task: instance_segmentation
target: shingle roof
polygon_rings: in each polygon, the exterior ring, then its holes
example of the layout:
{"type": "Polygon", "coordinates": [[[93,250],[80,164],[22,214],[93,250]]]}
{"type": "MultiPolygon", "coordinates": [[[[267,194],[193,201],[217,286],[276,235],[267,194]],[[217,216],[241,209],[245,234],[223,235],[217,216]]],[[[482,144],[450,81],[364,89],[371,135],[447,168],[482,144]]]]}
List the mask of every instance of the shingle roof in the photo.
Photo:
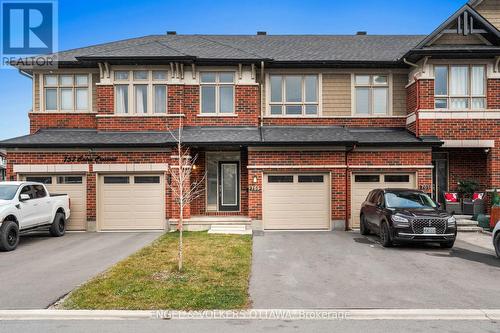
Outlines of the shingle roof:
{"type": "Polygon", "coordinates": [[[58,61],[65,62],[73,62],[80,58],[88,60],[93,59],[140,57],[190,58],[220,60],[234,59],[243,60],[251,60],[266,59],[283,62],[308,61],[323,61],[327,62],[338,61],[368,61],[393,62],[398,60],[408,51],[417,45],[426,36],[422,35],[152,35],[60,52],[58,54],[58,61]]]}
{"type": "MultiPolygon", "coordinates": [[[[353,145],[368,146],[433,146],[442,144],[437,137],[418,138],[404,129],[350,128],[335,126],[266,126],[261,128],[255,127],[186,127],[183,132],[183,143],[187,145],[211,146],[232,145],[339,145],[351,146],[353,145]]],[[[100,132],[89,129],[43,129],[34,134],[18,137],[0,142],[0,148],[20,148],[95,147],[160,147],[171,146],[176,142],[170,132],[100,132]]]]}

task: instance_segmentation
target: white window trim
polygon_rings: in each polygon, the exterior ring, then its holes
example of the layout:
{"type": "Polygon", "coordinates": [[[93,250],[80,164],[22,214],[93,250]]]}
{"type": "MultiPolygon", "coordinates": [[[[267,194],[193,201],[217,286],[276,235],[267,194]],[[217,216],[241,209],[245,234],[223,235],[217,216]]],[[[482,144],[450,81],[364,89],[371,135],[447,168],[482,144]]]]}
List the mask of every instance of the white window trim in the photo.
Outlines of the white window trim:
{"type": "Polygon", "coordinates": [[[237,117],[236,108],[236,89],[237,73],[233,70],[206,70],[198,72],[199,82],[199,108],[198,117],[237,117]],[[202,113],[202,86],[215,86],[215,113],[202,113]],[[220,113],[220,86],[233,86],[233,113],[220,113]],[[202,83],[201,77],[203,73],[216,73],[216,82],[212,83],[202,83]],[[219,73],[232,73],[234,78],[232,83],[227,83],[219,82],[219,73]]]}
{"type": "MultiPolygon", "coordinates": [[[[82,113],[93,113],[93,90],[92,73],[72,72],[62,72],[58,73],[40,73],[39,76],[39,112],[50,113],[71,113],[75,114],[82,113]],[[73,109],[64,110],[60,108],[60,99],[61,95],[60,93],[60,89],[65,87],[60,85],[60,81],[59,77],[66,75],[73,75],[73,84],[71,87],[74,91],[73,92],[73,109]],[[54,110],[47,110],[45,103],[45,92],[46,88],[53,88],[57,89],[57,104],[58,108],[54,110]],[[76,88],[86,88],[88,89],[88,93],[87,110],[80,110],[76,109],[76,88]],[[88,79],[87,86],[78,86],[75,83],[75,75],[86,75],[88,79]],[[57,86],[45,86],[45,76],[57,76],[57,86]]],[[[33,86],[33,92],[35,92],[35,88],[33,86]]],[[[70,86],[66,87],[70,88],[70,86]]]]}
{"type": "Polygon", "coordinates": [[[115,69],[111,71],[111,76],[114,92],[114,114],[118,116],[160,116],[168,114],[169,109],[168,100],[168,85],[169,71],[166,69],[157,69],[135,68],[133,69],[115,69]],[[146,85],[148,90],[147,103],[147,113],[136,113],[135,93],[136,94],[134,87],[136,85],[146,85]],[[116,85],[128,85],[128,113],[117,113],[116,104],[116,85]],[[154,113],[154,88],[156,85],[165,86],[166,90],[166,107],[165,112],[159,113],[154,113]],[[148,79],[144,80],[134,80],[133,75],[134,71],[148,71],[148,79]],[[166,72],[166,80],[153,80],[153,71],[162,71],[166,72]],[[115,72],[128,72],[128,80],[115,80],[115,72]]]}
{"type": "MultiPolygon", "coordinates": [[[[265,115],[266,118],[317,118],[322,117],[322,104],[323,99],[322,78],[322,73],[307,73],[299,72],[301,73],[285,72],[267,73],[265,80],[265,94],[266,98],[265,115]],[[271,91],[270,76],[286,76],[288,75],[295,76],[317,76],[318,80],[318,99],[317,103],[307,102],[284,102],[280,103],[276,102],[271,103],[271,91]],[[318,110],[317,114],[308,115],[304,113],[300,115],[289,115],[284,112],[280,115],[271,115],[271,105],[281,105],[283,106],[287,104],[306,105],[318,105],[318,110]]],[[[302,97],[304,101],[305,99],[304,80],[302,80],[302,97]]],[[[282,97],[284,101],[285,95],[285,88],[282,84],[282,97]]]]}
{"type": "MultiPolygon", "coordinates": [[[[384,118],[393,116],[393,73],[359,73],[351,73],[351,116],[358,118],[384,118]],[[387,114],[373,114],[373,103],[370,103],[370,113],[365,115],[366,114],[358,114],[356,111],[357,107],[356,102],[356,87],[364,87],[364,85],[356,85],[356,76],[369,76],[371,81],[372,76],[387,76],[388,80],[388,85],[379,85],[378,87],[388,87],[387,108],[387,114]]],[[[373,89],[378,86],[371,83],[367,86],[370,92],[370,97],[373,93],[373,89]]],[[[372,96],[369,101],[372,102],[372,96]]]]}
{"type": "Polygon", "coordinates": [[[488,100],[487,95],[488,85],[488,68],[487,64],[480,63],[474,64],[455,63],[453,64],[434,64],[432,69],[432,73],[435,84],[436,75],[435,74],[436,67],[447,67],[448,71],[447,84],[447,95],[436,95],[434,87],[434,110],[443,111],[485,111],[488,107],[488,100]],[[455,66],[462,67],[468,67],[468,88],[469,94],[465,96],[450,96],[450,83],[451,67],[455,66]],[[481,96],[472,96],[472,67],[480,67],[481,65],[484,69],[484,94],[481,96]],[[463,98],[468,100],[468,107],[461,109],[454,108],[450,108],[450,99],[454,98],[458,99],[463,98]],[[472,98],[484,98],[484,108],[480,108],[480,109],[472,107],[472,98]],[[436,108],[436,99],[447,99],[447,108],[436,108]]]}

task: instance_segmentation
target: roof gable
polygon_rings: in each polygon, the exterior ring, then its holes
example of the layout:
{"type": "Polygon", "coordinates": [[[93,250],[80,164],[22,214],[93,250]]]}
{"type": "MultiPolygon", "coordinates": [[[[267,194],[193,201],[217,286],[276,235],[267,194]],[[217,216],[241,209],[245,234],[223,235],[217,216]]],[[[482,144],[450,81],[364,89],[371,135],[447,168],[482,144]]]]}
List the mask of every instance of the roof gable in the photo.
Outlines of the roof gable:
{"type": "Polygon", "coordinates": [[[479,45],[478,40],[482,41],[484,45],[491,45],[496,46],[500,45],[500,31],[473,8],[469,4],[465,4],[435,30],[418,44],[415,49],[422,49],[437,44],[442,44],[444,38],[449,37],[447,44],[458,45],[462,42],[467,44],[462,45],[479,45]],[[455,42],[450,42],[453,38],[455,42]]]}

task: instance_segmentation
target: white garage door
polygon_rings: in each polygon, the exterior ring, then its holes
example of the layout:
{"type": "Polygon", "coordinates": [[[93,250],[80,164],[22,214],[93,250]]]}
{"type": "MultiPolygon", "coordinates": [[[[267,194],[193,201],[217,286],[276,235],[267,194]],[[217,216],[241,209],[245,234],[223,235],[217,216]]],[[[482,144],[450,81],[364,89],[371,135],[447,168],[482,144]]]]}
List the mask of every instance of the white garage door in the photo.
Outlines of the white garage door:
{"type": "Polygon", "coordinates": [[[100,190],[98,199],[99,203],[99,230],[153,230],[164,229],[165,225],[165,218],[164,177],[162,173],[157,175],[104,175],[100,176],[100,190]]]}
{"type": "Polygon", "coordinates": [[[86,177],[82,175],[26,175],[21,178],[28,181],[44,183],[50,193],[61,194],[68,194],[71,202],[70,208],[71,212],[70,218],[67,225],[67,230],[78,231],[86,230],[86,177]]]}
{"type": "Polygon", "coordinates": [[[380,188],[406,188],[415,189],[415,174],[353,174],[351,178],[351,222],[350,224],[351,228],[359,228],[359,223],[360,209],[362,204],[365,200],[369,192],[372,190],[380,188]]]}
{"type": "Polygon", "coordinates": [[[267,175],[264,177],[263,200],[263,214],[264,228],[268,230],[303,230],[326,229],[330,229],[330,195],[329,191],[330,187],[329,175],[325,174],[282,174],[280,175],[267,175]]]}

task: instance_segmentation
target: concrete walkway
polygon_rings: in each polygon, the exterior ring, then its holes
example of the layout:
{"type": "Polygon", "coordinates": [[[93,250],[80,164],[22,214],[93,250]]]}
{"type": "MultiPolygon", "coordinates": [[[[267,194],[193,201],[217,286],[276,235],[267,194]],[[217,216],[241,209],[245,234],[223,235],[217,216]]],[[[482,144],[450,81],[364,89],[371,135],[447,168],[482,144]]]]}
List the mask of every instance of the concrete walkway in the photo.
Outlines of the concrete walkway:
{"type": "Polygon", "coordinates": [[[161,233],[128,232],[126,233],[68,233],[64,236],[59,238],[50,237],[45,234],[33,235],[21,237],[20,245],[14,252],[0,252],[0,309],[42,309],[47,307],[79,285],[145,246],[161,235],[161,233]]]}

